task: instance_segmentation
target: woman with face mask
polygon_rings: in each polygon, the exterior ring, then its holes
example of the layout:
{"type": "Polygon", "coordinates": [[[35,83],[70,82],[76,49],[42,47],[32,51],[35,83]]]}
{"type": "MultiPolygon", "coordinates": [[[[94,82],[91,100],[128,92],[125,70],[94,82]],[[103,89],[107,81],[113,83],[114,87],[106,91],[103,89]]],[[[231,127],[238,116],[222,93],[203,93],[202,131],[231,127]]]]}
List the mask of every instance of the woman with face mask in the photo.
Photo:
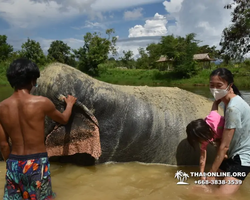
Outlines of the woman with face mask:
{"type": "MultiPolygon", "coordinates": [[[[214,192],[221,194],[233,194],[239,189],[240,185],[244,180],[250,171],[250,106],[241,98],[241,94],[237,88],[234,84],[233,76],[231,72],[225,68],[218,68],[211,73],[210,78],[210,90],[214,97],[217,102],[223,102],[225,106],[224,115],[225,121],[224,128],[220,145],[218,149],[217,155],[211,168],[210,172],[219,172],[223,171],[232,176],[226,176],[219,186],[214,192]],[[226,153],[229,158],[224,160],[226,153]]],[[[212,183],[216,184],[215,177],[207,177],[207,180],[212,183]]]]}

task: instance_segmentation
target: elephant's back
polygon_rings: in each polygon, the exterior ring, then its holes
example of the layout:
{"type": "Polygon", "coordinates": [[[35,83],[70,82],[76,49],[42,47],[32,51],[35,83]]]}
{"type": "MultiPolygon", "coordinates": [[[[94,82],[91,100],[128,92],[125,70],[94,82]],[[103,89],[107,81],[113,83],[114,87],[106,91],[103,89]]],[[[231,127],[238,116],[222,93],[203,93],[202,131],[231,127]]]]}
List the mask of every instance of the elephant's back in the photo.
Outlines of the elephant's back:
{"type": "MultiPolygon", "coordinates": [[[[161,112],[175,113],[185,117],[185,121],[187,121],[199,118],[205,118],[211,110],[212,105],[212,101],[207,98],[179,88],[177,87],[159,87],[137,86],[121,86],[121,90],[126,93],[134,96],[138,99],[142,100],[151,104],[155,106],[161,112]]],[[[222,116],[223,114],[222,110],[218,111],[222,116]]]]}
{"type": "MultiPolygon", "coordinates": [[[[90,90],[91,89],[93,94],[96,94],[96,98],[104,98],[119,101],[123,100],[120,96],[124,98],[128,98],[132,96],[137,100],[146,102],[155,107],[162,112],[175,113],[179,113],[180,117],[184,116],[183,120],[187,121],[199,118],[204,118],[208,114],[211,109],[212,101],[200,95],[195,94],[179,88],[177,87],[159,87],[137,86],[128,86],[111,84],[97,80],[85,74],[74,68],[64,64],[58,63],[51,64],[42,71],[41,76],[43,84],[45,84],[44,89],[48,89],[48,85],[53,85],[53,87],[59,87],[67,85],[69,87],[78,89],[76,87],[87,89],[86,84],[90,90]]],[[[220,114],[224,113],[220,110],[220,114]]]]}

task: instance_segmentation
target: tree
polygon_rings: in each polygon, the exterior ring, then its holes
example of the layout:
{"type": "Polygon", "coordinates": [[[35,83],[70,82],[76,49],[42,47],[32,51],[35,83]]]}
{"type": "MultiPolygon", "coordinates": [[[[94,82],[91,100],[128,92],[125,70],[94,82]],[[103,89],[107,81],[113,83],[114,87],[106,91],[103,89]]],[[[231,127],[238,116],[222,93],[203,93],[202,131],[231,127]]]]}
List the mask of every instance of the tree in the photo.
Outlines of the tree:
{"type": "Polygon", "coordinates": [[[46,62],[46,58],[41,48],[40,43],[35,41],[28,38],[27,42],[23,43],[22,45],[21,56],[31,60],[37,64],[44,65],[46,62]]]}
{"type": "Polygon", "coordinates": [[[178,51],[180,52],[178,56],[174,58],[175,69],[179,74],[179,75],[183,77],[188,78],[197,73],[197,70],[195,61],[193,59],[193,55],[197,53],[198,49],[198,43],[201,41],[196,40],[195,37],[196,35],[193,33],[189,33],[185,38],[179,37],[178,38],[179,41],[178,46],[178,51]]]}
{"type": "Polygon", "coordinates": [[[169,35],[167,36],[163,36],[160,43],[161,43],[162,49],[162,54],[167,56],[169,58],[173,58],[175,59],[181,56],[182,51],[180,51],[183,46],[182,38],[180,37],[178,38],[177,36],[176,39],[173,35],[169,35]]]}
{"type": "Polygon", "coordinates": [[[211,46],[207,45],[202,45],[204,46],[200,46],[198,52],[199,53],[209,53],[210,57],[215,58],[221,58],[220,51],[218,50],[216,50],[216,46],[209,47],[211,46]]]}
{"type": "Polygon", "coordinates": [[[84,37],[84,46],[78,49],[79,50],[74,50],[74,52],[76,56],[79,60],[79,64],[78,68],[82,71],[83,71],[89,74],[96,75],[98,74],[98,65],[107,61],[109,53],[113,54],[114,55],[116,54],[116,50],[115,46],[117,38],[115,37],[111,37],[111,35],[115,33],[113,29],[107,29],[106,32],[107,37],[106,38],[102,38],[100,33],[96,33],[96,32],[92,33],[88,32],[84,37]]]}
{"type": "Polygon", "coordinates": [[[146,50],[149,56],[148,61],[148,62],[150,66],[150,68],[157,68],[156,63],[156,62],[160,57],[162,53],[162,46],[163,45],[159,44],[152,43],[150,44],[146,47],[146,50]]]}
{"type": "Polygon", "coordinates": [[[133,56],[133,52],[130,50],[126,51],[123,51],[123,55],[124,54],[122,58],[121,57],[121,61],[124,66],[124,67],[131,68],[129,69],[133,68],[134,64],[133,62],[134,62],[133,56]]]}
{"type": "Polygon", "coordinates": [[[67,44],[62,41],[57,40],[52,42],[49,49],[48,50],[48,59],[52,60],[53,61],[62,62],[60,63],[70,64],[70,60],[72,59],[70,51],[71,49],[67,44]]]}
{"type": "Polygon", "coordinates": [[[228,58],[240,60],[244,57],[245,54],[249,52],[250,48],[250,1],[248,0],[233,0],[233,3],[225,6],[226,9],[231,9],[233,4],[236,6],[233,11],[232,14],[232,25],[228,27],[223,30],[222,36],[220,44],[222,48],[221,49],[221,54],[228,58]]]}
{"type": "Polygon", "coordinates": [[[150,69],[149,61],[149,57],[145,50],[146,49],[140,48],[138,50],[140,57],[137,59],[136,66],[137,69],[150,69]]]}
{"type": "Polygon", "coordinates": [[[7,36],[5,35],[0,35],[0,61],[3,61],[7,59],[13,51],[13,47],[7,43],[7,36]]]}
{"type": "Polygon", "coordinates": [[[201,41],[195,40],[195,36],[197,36],[193,33],[189,33],[191,34],[186,35],[186,37],[175,37],[172,35],[167,36],[163,36],[160,43],[161,45],[161,54],[174,59],[173,64],[174,69],[177,73],[179,77],[180,78],[187,77],[187,78],[197,73],[196,65],[193,59],[193,55],[197,53],[199,48],[198,47],[198,43],[201,41]]]}

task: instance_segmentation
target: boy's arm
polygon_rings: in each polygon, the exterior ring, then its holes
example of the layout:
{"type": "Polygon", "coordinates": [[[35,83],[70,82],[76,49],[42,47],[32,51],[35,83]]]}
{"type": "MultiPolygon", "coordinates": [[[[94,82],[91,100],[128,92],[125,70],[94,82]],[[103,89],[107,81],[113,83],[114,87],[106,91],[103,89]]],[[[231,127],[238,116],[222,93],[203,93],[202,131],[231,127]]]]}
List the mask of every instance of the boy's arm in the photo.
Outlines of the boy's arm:
{"type": "Polygon", "coordinates": [[[2,156],[5,162],[9,157],[10,153],[10,149],[9,142],[8,143],[9,137],[7,133],[6,134],[1,124],[0,125],[0,148],[2,156]]]}
{"type": "Polygon", "coordinates": [[[67,105],[65,111],[62,113],[56,109],[56,108],[52,101],[51,101],[47,98],[46,97],[45,104],[45,114],[53,120],[61,124],[67,124],[68,121],[71,115],[73,106],[76,101],[76,98],[72,96],[69,95],[66,99],[65,97],[65,101],[67,105]]]}

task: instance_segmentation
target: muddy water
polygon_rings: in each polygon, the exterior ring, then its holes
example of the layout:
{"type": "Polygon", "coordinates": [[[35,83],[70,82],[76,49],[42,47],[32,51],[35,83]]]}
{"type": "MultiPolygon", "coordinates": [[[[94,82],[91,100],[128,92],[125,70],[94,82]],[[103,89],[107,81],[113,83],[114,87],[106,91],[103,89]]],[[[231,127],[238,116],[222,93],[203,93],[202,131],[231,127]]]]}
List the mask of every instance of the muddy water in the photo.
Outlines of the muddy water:
{"type": "MultiPolygon", "coordinates": [[[[149,164],[148,165],[134,162],[132,163],[112,163],[94,166],[95,167],[82,167],[69,164],[51,163],[51,170],[53,190],[57,195],[57,199],[64,200],[74,199],[75,200],[83,200],[81,199],[95,200],[99,199],[106,200],[161,200],[165,199],[182,200],[207,200],[212,197],[203,193],[201,188],[196,188],[195,180],[199,179],[190,176],[187,181],[188,185],[177,185],[178,180],[174,178],[177,170],[181,170],[187,173],[197,171],[199,167],[178,167],[165,165],[149,164]]],[[[223,200],[250,200],[250,174],[246,179],[238,192],[234,196],[215,198],[223,200]]],[[[0,161],[0,199],[3,194],[5,170],[5,163],[0,161]]],[[[0,88],[0,101],[9,96],[12,91],[7,88],[0,88]]],[[[202,89],[201,91],[194,93],[202,93],[202,89]]],[[[250,93],[248,90],[246,96],[250,93]]]]}
{"type": "MultiPolygon", "coordinates": [[[[176,172],[181,169],[184,172],[196,171],[197,167],[189,167],[179,168],[171,166],[151,164],[147,165],[138,163],[112,164],[106,164],[93,167],[82,167],[66,164],[51,163],[52,182],[54,191],[57,193],[57,199],[63,200],[67,200],[71,199],[78,200],[86,199],[91,200],[96,200],[100,199],[105,200],[161,200],[165,199],[182,200],[209,200],[211,196],[202,194],[199,188],[195,188],[195,184],[194,182],[197,178],[190,177],[187,181],[189,185],[177,185],[178,180],[174,178],[176,172]]],[[[223,197],[217,198],[223,200],[249,200],[250,194],[250,177],[248,177],[236,195],[228,197],[223,197]]],[[[0,192],[0,196],[3,196],[3,191],[5,167],[4,163],[0,162],[0,183],[2,189],[0,192]]]]}

